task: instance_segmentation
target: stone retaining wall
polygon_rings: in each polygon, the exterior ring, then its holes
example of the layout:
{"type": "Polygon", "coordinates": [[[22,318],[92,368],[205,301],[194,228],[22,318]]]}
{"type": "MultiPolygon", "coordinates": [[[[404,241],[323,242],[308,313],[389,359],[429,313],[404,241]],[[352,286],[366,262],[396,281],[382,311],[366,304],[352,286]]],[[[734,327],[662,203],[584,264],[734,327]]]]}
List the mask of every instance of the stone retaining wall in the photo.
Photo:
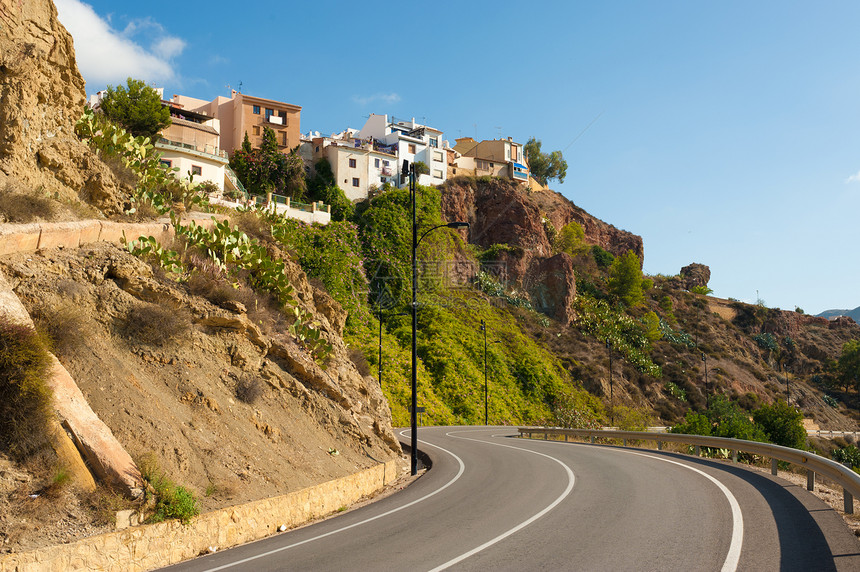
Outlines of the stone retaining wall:
{"type": "MultiPolygon", "coordinates": [[[[169,219],[164,218],[154,222],[140,223],[127,223],[95,220],[48,223],[5,224],[0,226],[0,256],[20,252],[35,252],[36,250],[60,247],[73,248],[96,242],[103,241],[119,244],[124,233],[128,242],[152,235],[161,243],[173,237],[174,231],[169,219]]],[[[191,221],[210,230],[214,226],[213,217],[219,220],[228,219],[226,215],[194,213],[182,219],[183,223],[187,224],[191,221]]]]}
{"type": "Polygon", "coordinates": [[[282,525],[291,528],[332,513],[378,491],[397,478],[397,461],[392,460],[360,472],[278,497],[248,503],[199,515],[187,525],[174,521],[133,527],[84,539],[71,544],[54,546],[30,552],[0,555],[0,572],[60,572],[80,570],[99,572],[142,572],[174,564],[208,552],[211,547],[221,550],[275,534],[282,525]]]}

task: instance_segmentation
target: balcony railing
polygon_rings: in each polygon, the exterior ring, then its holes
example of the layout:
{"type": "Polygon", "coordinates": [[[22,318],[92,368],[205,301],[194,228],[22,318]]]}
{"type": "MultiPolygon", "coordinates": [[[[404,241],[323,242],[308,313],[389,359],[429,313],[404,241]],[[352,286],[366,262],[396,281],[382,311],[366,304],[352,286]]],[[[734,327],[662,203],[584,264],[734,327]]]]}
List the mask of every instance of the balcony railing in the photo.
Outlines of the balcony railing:
{"type": "Polygon", "coordinates": [[[197,146],[197,145],[170,140],[164,138],[160,138],[157,143],[162,145],[180,148],[216,156],[227,159],[227,153],[212,145],[197,146]]]}

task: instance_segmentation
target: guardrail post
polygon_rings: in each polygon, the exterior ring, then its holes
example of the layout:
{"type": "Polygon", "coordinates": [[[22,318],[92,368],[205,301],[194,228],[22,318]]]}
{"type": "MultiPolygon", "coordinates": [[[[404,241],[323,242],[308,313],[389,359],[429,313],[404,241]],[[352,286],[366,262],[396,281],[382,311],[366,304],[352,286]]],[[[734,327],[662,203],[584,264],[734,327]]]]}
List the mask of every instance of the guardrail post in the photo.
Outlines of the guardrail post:
{"type": "Polygon", "coordinates": [[[564,435],[565,439],[565,442],[568,442],[569,439],[567,438],[569,437],[568,434],[566,434],[564,435]]]}
{"type": "Polygon", "coordinates": [[[593,444],[595,443],[595,437],[596,436],[592,435],[590,437],[590,443],[593,444]]]}
{"type": "Polygon", "coordinates": [[[627,447],[627,439],[625,439],[627,438],[623,439],[623,447],[627,447]]]}
{"type": "Polygon", "coordinates": [[[694,449],[695,453],[695,457],[696,455],[697,457],[701,455],[701,448],[699,445],[695,445],[694,449]]]}
{"type": "Polygon", "coordinates": [[[843,488],[844,506],[844,514],[853,514],[853,495],[843,488]]]}
{"type": "Polygon", "coordinates": [[[775,476],[776,475],[778,474],[778,462],[776,458],[771,458],[771,474],[775,476]]]}
{"type": "Polygon", "coordinates": [[[737,464],[738,452],[737,450],[733,450],[732,453],[732,462],[737,464]]]}
{"type": "Polygon", "coordinates": [[[657,440],[657,451],[662,450],[663,445],[662,441],[657,440]]]}
{"type": "Polygon", "coordinates": [[[814,491],[815,477],[815,472],[811,470],[807,470],[807,490],[810,491],[814,491]]]}
{"type": "Polygon", "coordinates": [[[549,432],[544,432],[544,440],[548,440],[549,436],[549,432]]]}

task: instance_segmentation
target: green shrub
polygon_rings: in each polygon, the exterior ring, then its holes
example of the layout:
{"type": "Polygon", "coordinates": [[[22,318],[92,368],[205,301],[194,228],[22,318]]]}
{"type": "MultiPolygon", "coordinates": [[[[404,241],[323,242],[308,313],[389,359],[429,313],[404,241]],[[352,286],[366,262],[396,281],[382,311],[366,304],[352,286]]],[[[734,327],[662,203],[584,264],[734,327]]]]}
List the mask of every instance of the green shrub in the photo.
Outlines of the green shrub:
{"type": "Polygon", "coordinates": [[[806,449],[807,433],[802,424],[803,414],[783,401],[778,401],[771,405],[766,405],[753,412],[753,420],[764,432],[770,442],[780,445],[797,449],[806,449]]]}
{"type": "Polygon", "coordinates": [[[193,517],[200,513],[196,499],[192,493],[185,488],[174,483],[159,469],[157,461],[153,454],[148,454],[138,461],[138,466],[144,479],[151,487],[151,491],[147,491],[147,495],[152,495],[155,504],[153,513],[147,520],[152,523],[173,519],[177,519],[184,524],[188,524],[193,517]]]}
{"type": "Polygon", "coordinates": [[[665,391],[673,397],[681,401],[686,401],[686,391],[675,383],[671,381],[667,381],[664,386],[665,391]]]}
{"type": "Polygon", "coordinates": [[[584,230],[580,224],[576,221],[572,221],[560,229],[553,245],[554,252],[559,253],[565,252],[573,256],[583,253],[589,249],[588,245],[584,241],[584,230]]]}
{"type": "Polygon", "coordinates": [[[834,450],[832,456],[833,460],[851,468],[856,472],[860,472],[860,450],[853,444],[834,450]]]}
{"type": "Polygon", "coordinates": [[[713,291],[712,289],[706,286],[701,285],[697,285],[690,288],[690,292],[700,295],[710,295],[713,291]]]}
{"type": "Polygon", "coordinates": [[[644,301],[641,261],[633,251],[628,250],[625,254],[615,259],[609,269],[610,276],[607,284],[610,295],[628,307],[635,307],[641,305],[644,301]]]}
{"type": "Polygon", "coordinates": [[[761,349],[764,349],[770,351],[779,351],[779,346],[775,336],[770,333],[761,333],[752,336],[753,339],[761,349]]]}
{"type": "Polygon", "coordinates": [[[613,254],[607,251],[598,245],[593,245],[591,248],[592,255],[598,267],[603,269],[610,268],[615,258],[613,254]]]}
{"type": "Polygon", "coordinates": [[[0,449],[9,452],[13,457],[21,459],[41,448],[48,441],[49,429],[52,416],[52,393],[48,383],[51,367],[51,362],[46,340],[41,334],[29,327],[11,322],[7,317],[0,316],[0,449]]]}

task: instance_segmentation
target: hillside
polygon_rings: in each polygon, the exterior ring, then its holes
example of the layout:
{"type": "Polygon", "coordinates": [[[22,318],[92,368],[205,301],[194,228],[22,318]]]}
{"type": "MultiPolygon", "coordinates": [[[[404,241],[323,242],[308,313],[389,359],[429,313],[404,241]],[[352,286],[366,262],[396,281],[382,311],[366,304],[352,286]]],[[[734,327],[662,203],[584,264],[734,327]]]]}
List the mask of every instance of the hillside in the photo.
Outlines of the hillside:
{"type": "MultiPolygon", "coordinates": [[[[0,30],[0,236],[9,236],[45,221],[99,220],[107,224],[154,220],[166,231],[140,241],[87,242],[79,248],[11,249],[0,257],[0,269],[13,294],[40,328],[39,336],[80,388],[87,404],[140,466],[157,470],[195,494],[202,511],[274,495],[340,476],[401,455],[391,426],[408,425],[411,369],[410,277],[411,220],[409,191],[386,187],[327,226],[309,226],[262,210],[217,212],[220,221],[204,227],[182,219],[192,207],[214,211],[203,194],[170,178],[144,144],[102,123],[77,137],[74,124],[83,112],[83,83],[75,67],[73,47],[49,0],[25,4],[0,30]],[[132,168],[125,152],[144,156],[132,168]]],[[[439,188],[418,188],[419,224],[423,230],[451,221],[470,222],[469,232],[440,229],[426,236],[420,245],[418,387],[423,424],[493,424],[619,425],[628,428],[678,423],[690,411],[704,411],[710,395],[721,394],[747,412],[785,397],[822,429],[857,430],[859,394],[838,385],[833,364],[845,342],[860,338],[859,325],[704,296],[710,270],[694,263],[672,276],[641,277],[641,262],[646,253],[642,238],[590,215],[556,192],[523,188],[501,178],[455,178],[439,188]],[[639,291],[626,303],[616,270],[624,262],[639,291]]],[[[117,497],[103,484],[89,494],[58,482],[65,471],[45,429],[25,455],[13,442],[0,456],[0,539],[8,552],[108,529],[116,509],[141,503],[117,497]]],[[[11,315],[5,306],[0,318],[8,325],[11,315]]]]}
{"type": "Polygon", "coordinates": [[[836,309],[830,310],[829,309],[816,315],[819,317],[828,318],[828,319],[835,318],[841,316],[846,316],[854,320],[855,322],[860,323],[860,307],[850,310],[845,309],[843,310],[836,309]]]}
{"type": "MultiPolygon", "coordinates": [[[[347,313],[325,291],[309,283],[303,271],[275,246],[254,253],[254,260],[269,266],[241,272],[195,248],[187,237],[173,245],[182,251],[185,275],[164,269],[157,257],[135,256],[118,243],[120,225],[112,242],[91,242],[81,247],[36,249],[16,240],[15,236],[39,236],[39,224],[51,221],[95,220],[96,227],[157,218],[159,210],[142,196],[141,168],[162,174],[156,158],[135,166],[121,156],[132,148],[146,158],[146,148],[122,135],[97,151],[74,131],[84,109],[84,84],[76,67],[71,38],[58,21],[51,1],[27,2],[2,15],[0,30],[0,237],[6,238],[0,262],[0,324],[4,336],[0,348],[0,364],[14,376],[25,370],[27,383],[56,383],[37,360],[21,362],[14,351],[40,356],[44,346],[54,354],[84,396],[82,404],[134,462],[124,478],[133,481],[146,476],[150,493],[145,499],[123,498],[135,489],[114,488],[97,473],[97,488],[64,463],[72,454],[59,446],[78,438],[78,426],[51,406],[46,419],[64,430],[60,439],[49,426],[30,425],[26,435],[3,418],[0,455],[0,552],[19,551],[112,529],[117,510],[129,508],[153,515],[153,482],[168,480],[194,495],[199,511],[284,494],[402,456],[392,430],[390,411],[376,380],[359,372],[341,336],[347,313]],[[34,319],[40,333],[29,336],[28,318],[34,319]],[[16,351],[20,339],[32,346],[16,351]],[[25,320],[14,306],[21,300],[25,320]]],[[[163,177],[156,193],[163,193],[162,212],[174,216],[150,227],[191,232],[201,239],[200,228],[180,226],[179,217],[191,204],[177,201],[183,188],[163,177]]],[[[3,379],[4,399],[10,399],[9,379],[3,379]]],[[[81,455],[90,454],[89,444],[78,441],[81,455]]],[[[167,234],[156,232],[166,247],[171,245],[167,234]]]]}

